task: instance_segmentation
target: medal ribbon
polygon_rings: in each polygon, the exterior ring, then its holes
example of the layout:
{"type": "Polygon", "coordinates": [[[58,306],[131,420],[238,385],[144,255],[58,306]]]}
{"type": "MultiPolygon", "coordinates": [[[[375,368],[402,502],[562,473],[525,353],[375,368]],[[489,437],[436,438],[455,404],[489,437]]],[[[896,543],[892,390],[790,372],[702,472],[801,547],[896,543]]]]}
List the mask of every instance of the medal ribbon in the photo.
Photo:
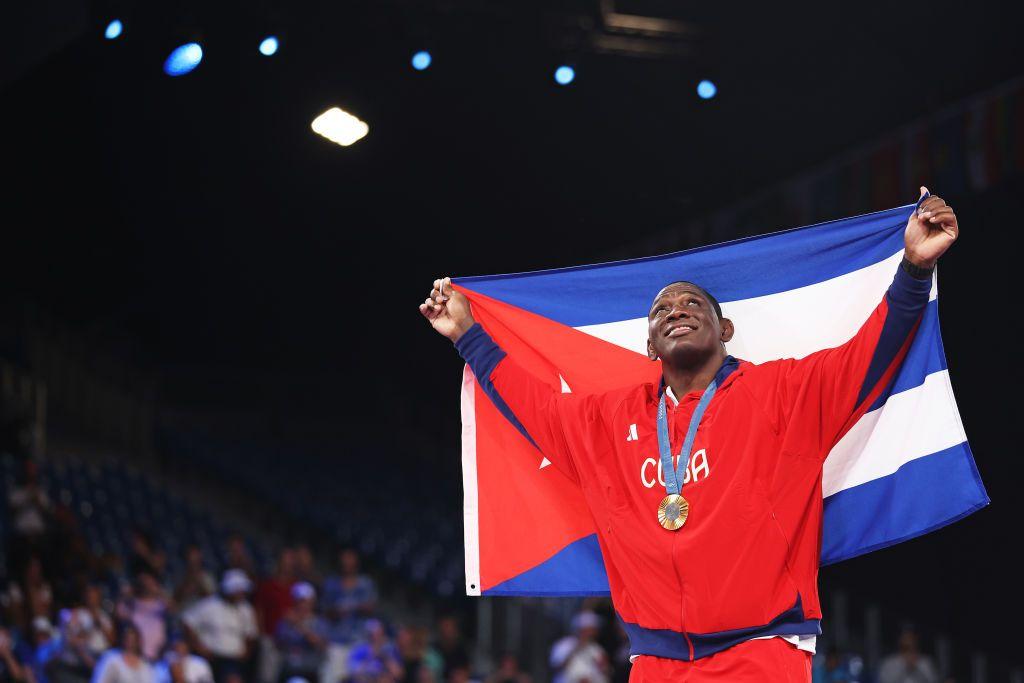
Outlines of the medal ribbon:
{"type": "MultiPolygon", "coordinates": [[[[681,482],[677,470],[672,461],[671,447],[668,428],[665,392],[662,392],[657,410],[657,432],[659,451],[667,494],[679,494],[681,489],[681,482]]],[[[691,417],[685,438],[679,456],[677,463],[687,467],[696,433],[700,422],[706,409],[717,389],[717,381],[713,379],[700,398],[691,417]]]]}

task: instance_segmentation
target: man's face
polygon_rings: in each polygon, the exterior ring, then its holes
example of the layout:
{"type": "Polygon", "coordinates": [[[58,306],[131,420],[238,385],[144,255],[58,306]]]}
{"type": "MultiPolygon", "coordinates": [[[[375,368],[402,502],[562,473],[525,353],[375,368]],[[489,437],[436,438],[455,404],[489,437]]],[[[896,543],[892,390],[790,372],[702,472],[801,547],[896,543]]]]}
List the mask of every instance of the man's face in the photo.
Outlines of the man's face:
{"type": "Polygon", "coordinates": [[[733,325],[727,320],[719,320],[711,302],[694,286],[686,283],[675,283],[666,287],[656,296],[648,315],[649,325],[648,354],[651,359],[668,359],[679,364],[684,364],[691,359],[702,359],[713,353],[722,342],[731,339],[733,325]]]}
{"type": "Polygon", "coordinates": [[[359,567],[359,557],[353,550],[343,550],[340,556],[340,563],[343,575],[353,575],[358,573],[359,567]]]}

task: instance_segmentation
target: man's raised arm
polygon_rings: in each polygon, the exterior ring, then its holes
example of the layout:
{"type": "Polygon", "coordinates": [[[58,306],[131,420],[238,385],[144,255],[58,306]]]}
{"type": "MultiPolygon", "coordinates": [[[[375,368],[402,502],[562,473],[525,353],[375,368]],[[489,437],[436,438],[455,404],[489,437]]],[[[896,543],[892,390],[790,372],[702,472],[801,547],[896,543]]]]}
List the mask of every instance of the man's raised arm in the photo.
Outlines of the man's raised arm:
{"type": "Polygon", "coordinates": [[[959,229],[954,211],[939,197],[929,196],[926,188],[922,187],[920,200],[905,229],[905,254],[892,283],[882,300],[854,336],[841,346],[817,352],[799,360],[786,360],[763,364],[762,371],[776,374],[773,393],[764,399],[783,427],[796,424],[817,456],[824,458],[854,421],[867,411],[889,384],[908,351],[929,298],[932,285],[932,273],[937,261],[958,236],[959,229]]]}
{"type": "Polygon", "coordinates": [[[569,433],[586,423],[583,412],[594,407],[588,398],[562,393],[524,369],[506,354],[474,319],[468,298],[451,286],[450,277],[434,280],[430,296],[418,307],[436,331],[452,341],[462,357],[468,363],[481,387],[501,413],[557,467],[574,481],[578,481],[569,446],[569,433]]]}

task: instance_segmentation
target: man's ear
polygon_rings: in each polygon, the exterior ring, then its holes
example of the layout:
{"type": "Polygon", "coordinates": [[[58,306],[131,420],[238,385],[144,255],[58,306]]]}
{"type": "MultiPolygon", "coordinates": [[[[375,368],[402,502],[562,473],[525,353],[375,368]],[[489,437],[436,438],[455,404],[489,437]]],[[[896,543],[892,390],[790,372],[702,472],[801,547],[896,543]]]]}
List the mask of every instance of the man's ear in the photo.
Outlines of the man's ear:
{"type": "Polygon", "coordinates": [[[721,336],[720,338],[723,343],[729,342],[733,337],[735,330],[733,322],[729,319],[723,318],[720,323],[721,329],[721,336]]]}
{"type": "Polygon", "coordinates": [[[652,361],[658,360],[658,355],[650,338],[647,341],[647,352],[648,358],[652,361]]]}

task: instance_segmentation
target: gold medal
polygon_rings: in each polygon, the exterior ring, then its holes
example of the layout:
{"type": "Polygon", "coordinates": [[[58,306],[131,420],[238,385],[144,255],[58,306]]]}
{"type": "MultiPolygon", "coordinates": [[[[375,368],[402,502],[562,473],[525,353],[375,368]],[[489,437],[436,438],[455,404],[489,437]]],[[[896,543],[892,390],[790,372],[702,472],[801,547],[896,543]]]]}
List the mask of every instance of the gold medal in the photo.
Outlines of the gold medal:
{"type": "Polygon", "coordinates": [[[677,530],[683,526],[688,518],[689,508],[689,503],[685,498],[678,494],[669,494],[661,501],[658,511],[658,519],[660,524],[666,529],[672,531],[677,530]]]}

